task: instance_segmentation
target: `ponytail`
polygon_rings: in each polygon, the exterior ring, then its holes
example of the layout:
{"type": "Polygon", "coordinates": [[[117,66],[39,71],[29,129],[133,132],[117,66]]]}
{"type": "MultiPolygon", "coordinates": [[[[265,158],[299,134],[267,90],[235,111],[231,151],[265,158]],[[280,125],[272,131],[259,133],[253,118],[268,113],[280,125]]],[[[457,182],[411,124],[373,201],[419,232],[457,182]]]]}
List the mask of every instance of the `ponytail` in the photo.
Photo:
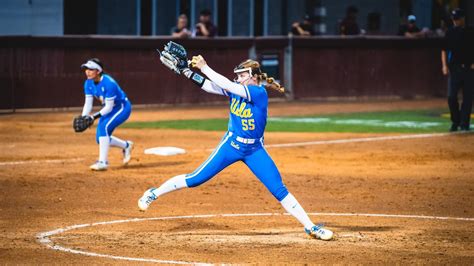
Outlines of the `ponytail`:
{"type": "Polygon", "coordinates": [[[267,90],[270,89],[272,89],[277,91],[280,93],[284,93],[286,88],[282,87],[278,82],[277,83],[273,77],[267,77],[269,76],[265,73],[262,73],[259,78],[259,79],[267,81],[266,82],[266,84],[264,85],[267,90]]]}

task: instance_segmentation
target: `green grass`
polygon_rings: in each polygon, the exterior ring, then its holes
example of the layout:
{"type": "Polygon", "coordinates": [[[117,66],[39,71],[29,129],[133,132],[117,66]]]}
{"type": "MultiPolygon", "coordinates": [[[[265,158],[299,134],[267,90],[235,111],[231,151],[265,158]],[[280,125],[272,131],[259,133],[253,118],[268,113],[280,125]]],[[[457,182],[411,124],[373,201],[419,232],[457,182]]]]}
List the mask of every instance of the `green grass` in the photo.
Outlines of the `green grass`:
{"type": "MultiPolygon", "coordinates": [[[[450,124],[449,118],[440,116],[447,111],[439,109],[435,110],[398,111],[386,112],[346,113],[341,114],[280,117],[271,117],[267,123],[266,132],[346,132],[369,133],[382,133],[386,132],[401,133],[419,133],[446,132],[450,124]],[[299,119],[314,120],[303,122],[295,122],[299,119]]],[[[183,120],[140,122],[130,122],[125,124],[124,127],[131,128],[157,128],[182,129],[212,131],[225,131],[227,128],[228,119],[197,119],[195,120],[183,120]]]]}

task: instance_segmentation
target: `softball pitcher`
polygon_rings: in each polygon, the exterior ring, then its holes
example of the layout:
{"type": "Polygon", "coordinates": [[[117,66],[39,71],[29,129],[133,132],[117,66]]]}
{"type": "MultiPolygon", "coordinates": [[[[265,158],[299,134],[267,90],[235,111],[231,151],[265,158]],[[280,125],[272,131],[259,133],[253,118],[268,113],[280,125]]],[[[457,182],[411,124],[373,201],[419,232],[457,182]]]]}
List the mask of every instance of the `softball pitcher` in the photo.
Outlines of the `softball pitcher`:
{"type": "Polygon", "coordinates": [[[108,152],[110,146],[122,149],[123,153],[123,164],[127,165],[131,158],[131,152],[133,148],[133,142],[120,139],[112,135],[114,130],[128,119],[131,113],[131,104],[126,95],[115,80],[109,75],[104,73],[103,69],[103,65],[98,58],[92,58],[80,66],[84,69],[87,79],[84,84],[85,102],[82,113],[82,117],[88,119],[92,124],[95,119],[100,118],[97,128],[96,135],[96,140],[99,145],[99,157],[98,161],[90,166],[90,169],[98,171],[108,170],[108,152]],[[101,110],[91,115],[94,98],[98,99],[103,106],[101,110]]]}
{"type": "Polygon", "coordinates": [[[207,92],[222,95],[229,97],[230,115],[227,132],[220,143],[207,160],[192,173],[176,176],[170,179],[157,188],[149,188],[138,201],[138,206],[140,210],[144,211],[159,197],[167,193],[183,188],[199,186],[209,180],[226,167],[238,161],[245,163],[250,169],[287,211],[297,219],[304,227],[306,233],[313,238],[325,240],[329,240],[334,236],[331,231],[320,226],[315,225],[293,195],[289,193],[276,166],[264,147],[263,139],[267,118],[268,97],[266,89],[274,89],[280,92],[285,90],[272,78],[268,78],[266,73],[262,73],[258,61],[247,60],[238,65],[234,70],[237,76],[234,83],[209,67],[202,56],[194,56],[190,65],[199,69],[206,75],[208,80],[186,67],[180,72],[207,92]],[[266,85],[261,85],[262,81],[266,81],[266,85]]]}

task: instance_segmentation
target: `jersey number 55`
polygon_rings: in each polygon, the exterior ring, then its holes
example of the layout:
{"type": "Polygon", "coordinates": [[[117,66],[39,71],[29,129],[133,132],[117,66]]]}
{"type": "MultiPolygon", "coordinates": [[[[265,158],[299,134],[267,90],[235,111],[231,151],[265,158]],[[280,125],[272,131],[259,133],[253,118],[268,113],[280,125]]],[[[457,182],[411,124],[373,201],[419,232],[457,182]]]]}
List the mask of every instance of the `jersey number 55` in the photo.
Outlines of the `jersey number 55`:
{"type": "Polygon", "coordinates": [[[254,120],[255,119],[244,119],[240,120],[242,121],[242,128],[244,131],[253,130],[255,129],[254,120]]]}

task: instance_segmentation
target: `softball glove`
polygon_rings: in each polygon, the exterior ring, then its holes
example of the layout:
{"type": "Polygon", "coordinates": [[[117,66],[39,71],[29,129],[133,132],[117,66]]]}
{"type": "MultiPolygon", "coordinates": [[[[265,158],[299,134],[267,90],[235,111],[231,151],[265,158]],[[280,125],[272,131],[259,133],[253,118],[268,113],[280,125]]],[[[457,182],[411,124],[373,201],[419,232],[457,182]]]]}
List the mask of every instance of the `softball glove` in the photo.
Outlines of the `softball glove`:
{"type": "Polygon", "coordinates": [[[187,52],[183,46],[172,41],[169,41],[164,47],[164,51],[157,50],[160,55],[160,61],[168,68],[173,71],[177,74],[181,74],[182,70],[188,67],[187,52]]]}
{"type": "Polygon", "coordinates": [[[89,128],[89,127],[93,125],[94,121],[94,118],[90,116],[78,116],[74,118],[73,123],[73,127],[75,132],[82,132],[89,128]]]}

